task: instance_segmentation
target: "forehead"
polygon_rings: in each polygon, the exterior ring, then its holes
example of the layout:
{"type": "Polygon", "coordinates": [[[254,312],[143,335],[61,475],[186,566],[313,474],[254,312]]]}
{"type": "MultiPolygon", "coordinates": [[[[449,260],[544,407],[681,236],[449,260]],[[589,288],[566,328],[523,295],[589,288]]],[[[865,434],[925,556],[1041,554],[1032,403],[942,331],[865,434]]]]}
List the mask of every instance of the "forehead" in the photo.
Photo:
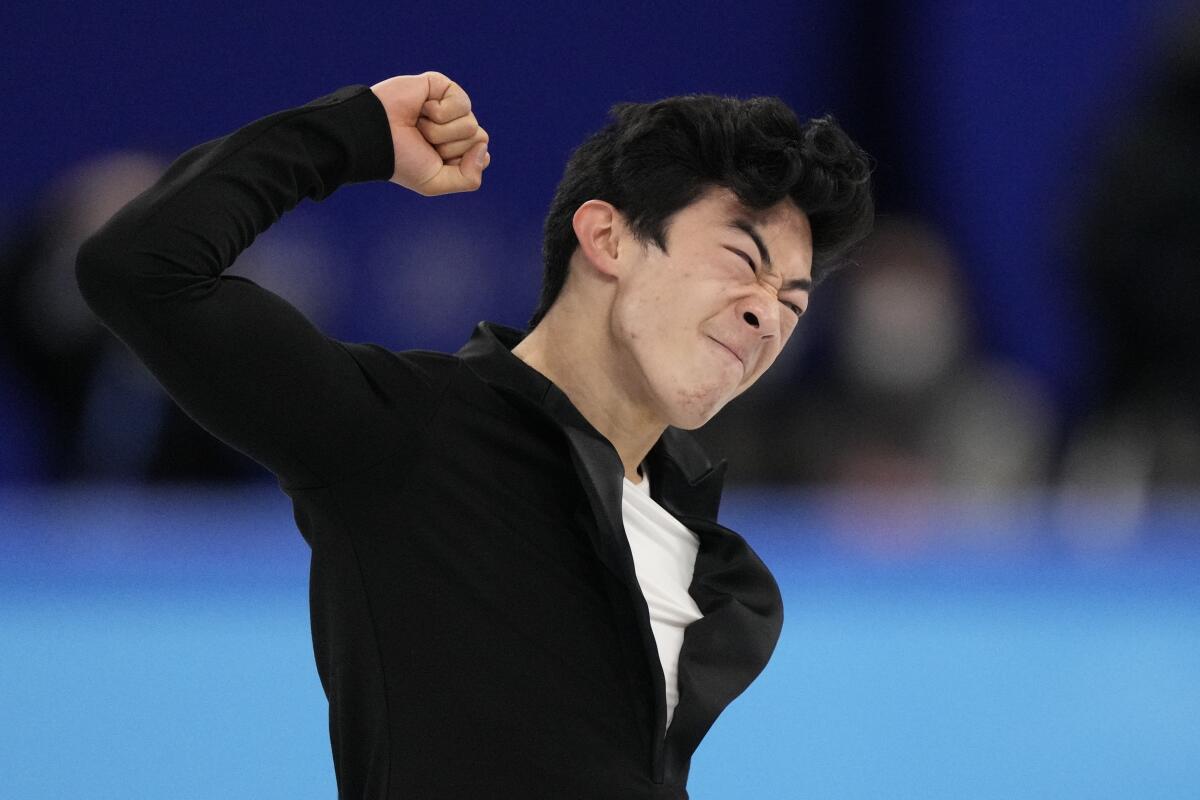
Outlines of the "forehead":
{"type": "Polygon", "coordinates": [[[785,198],[775,205],[765,209],[752,209],[743,204],[731,190],[724,187],[714,187],[707,190],[692,204],[697,207],[702,207],[709,213],[719,217],[740,218],[748,219],[760,226],[800,227],[807,229],[807,217],[790,198],[785,198]]]}

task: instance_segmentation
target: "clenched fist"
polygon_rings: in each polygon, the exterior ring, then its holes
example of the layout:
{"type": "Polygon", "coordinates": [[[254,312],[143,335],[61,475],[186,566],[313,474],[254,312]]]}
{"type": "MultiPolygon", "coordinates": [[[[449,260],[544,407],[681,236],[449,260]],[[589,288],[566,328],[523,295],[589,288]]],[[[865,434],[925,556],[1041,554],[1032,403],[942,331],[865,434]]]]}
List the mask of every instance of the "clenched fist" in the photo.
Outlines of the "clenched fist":
{"type": "Polygon", "coordinates": [[[471,100],[460,86],[441,73],[426,72],[419,75],[397,76],[375,84],[371,88],[386,110],[392,136],[395,166],[391,181],[426,196],[476,190],[481,184],[483,171],[490,162],[487,133],[478,123],[471,109],[471,100]]]}

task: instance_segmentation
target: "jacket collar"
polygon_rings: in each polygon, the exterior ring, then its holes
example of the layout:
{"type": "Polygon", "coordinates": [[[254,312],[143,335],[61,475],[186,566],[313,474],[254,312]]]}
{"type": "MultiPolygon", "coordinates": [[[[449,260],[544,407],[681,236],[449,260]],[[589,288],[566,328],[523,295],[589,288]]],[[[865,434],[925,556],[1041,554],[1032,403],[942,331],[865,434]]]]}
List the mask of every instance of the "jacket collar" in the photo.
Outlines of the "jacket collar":
{"type": "MultiPolygon", "coordinates": [[[[457,353],[479,377],[491,385],[538,407],[558,422],[575,444],[580,445],[604,464],[616,458],[618,475],[624,474],[614,447],[581,414],[561,389],[539,372],[510,352],[526,335],[524,331],[490,322],[479,322],[469,341],[457,353]]],[[[653,499],[677,517],[685,516],[716,520],[727,463],[723,460],[714,466],[695,439],[683,430],[668,427],[646,457],[651,477],[651,494],[653,499]]],[[[615,482],[618,492],[621,486],[619,477],[615,482]]],[[[616,508],[620,507],[620,494],[616,498],[616,508]]]]}

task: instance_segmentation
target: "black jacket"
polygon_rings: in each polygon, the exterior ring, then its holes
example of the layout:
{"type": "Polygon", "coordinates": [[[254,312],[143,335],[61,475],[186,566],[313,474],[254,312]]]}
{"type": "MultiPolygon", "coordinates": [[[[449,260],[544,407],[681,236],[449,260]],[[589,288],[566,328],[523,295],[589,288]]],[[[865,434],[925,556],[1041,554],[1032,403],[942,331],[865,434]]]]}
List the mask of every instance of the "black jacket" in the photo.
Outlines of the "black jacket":
{"type": "Polygon", "coordinates": [[[136,353],[184,410],[216,436],[270,468],[293,501],[296,524],[311,548],[310,605],[315,660],[329,702],[331,742],[341,798],[684,798],[691,755],[720,712],[761,672],[775,646],[782,623],[781,599],[773,577],[740,536],[716,523],[724,462],[714,468],[686,432],[668,428],[647,458],[653,498],[698,535],[700,546],[690,591],[704,617],[687,628],[678,667],[679,703],[666,735],[664,678],[621,518],[622,465],[615,450],[550,381],[509,352],[523,334],[483,322],[459,353],[400,352],[327,338],[283,300],[246,279],[222,273],[252,239],[305,197],[320,200],[345,183],[389,178],[393,156],[385,112],[372,92],[360,85],[276,114],[184,153],[157,184],[130,204],[80,250],[77,272],[83,294],[99,318],[136,353]]]}

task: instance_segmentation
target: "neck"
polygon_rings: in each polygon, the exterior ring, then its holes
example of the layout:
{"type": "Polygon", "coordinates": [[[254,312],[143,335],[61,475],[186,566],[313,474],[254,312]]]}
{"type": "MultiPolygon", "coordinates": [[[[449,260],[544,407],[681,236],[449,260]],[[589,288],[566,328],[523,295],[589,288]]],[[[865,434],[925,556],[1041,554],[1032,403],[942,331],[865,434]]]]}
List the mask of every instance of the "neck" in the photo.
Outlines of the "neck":
{"type": "Polygon", "coordinates": [[[638,468],[667,426],[626,387],[629,377],[602,326],[580,325],[577,321],[587,318],[562,303],[563,297],[539,324],[512,350],[513,354],[545,376],[562,391],[590,424],[614,446],[622,462],[625,476],[634,483],[641,483],[638,468]]]}

